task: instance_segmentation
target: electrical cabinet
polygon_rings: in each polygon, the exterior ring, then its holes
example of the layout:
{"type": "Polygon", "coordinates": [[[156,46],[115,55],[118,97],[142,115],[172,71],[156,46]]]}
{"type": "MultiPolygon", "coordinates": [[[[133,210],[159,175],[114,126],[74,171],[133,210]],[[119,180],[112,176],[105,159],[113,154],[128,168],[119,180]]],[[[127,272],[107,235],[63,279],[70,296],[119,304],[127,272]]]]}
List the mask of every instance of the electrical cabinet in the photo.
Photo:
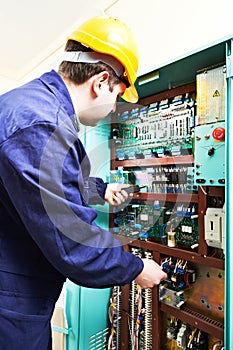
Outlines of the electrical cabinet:
{"type": "Polygon", "coordinates": [[[127,250],[139,256],[153,259],[160,264],[169,277],[157,287],[147,290],[141,290],[134,281],[130,286],[113,288],[110,308],[112,333],[108,349],[153,350],[190,349],[231,349],[231,340],[230,331],[231,317],[230,294],[228,274],[230,243],[228,228],[232,225],[225,218],[231,204],[229,192],[228,166],[226,160],[230,161],[228,131],[231,106],[231,48],[232,38],[226,39],[157,69],[154,75],[157,79],[146,83],[146,75],[138,78],[139,103],[131,105],[121,102],[114,114],[111,130],[111,181],[139,186],[142,190],[133,194],[133,198],[123,205],[116,208],[110,216],[110,228],[127,250]]]}

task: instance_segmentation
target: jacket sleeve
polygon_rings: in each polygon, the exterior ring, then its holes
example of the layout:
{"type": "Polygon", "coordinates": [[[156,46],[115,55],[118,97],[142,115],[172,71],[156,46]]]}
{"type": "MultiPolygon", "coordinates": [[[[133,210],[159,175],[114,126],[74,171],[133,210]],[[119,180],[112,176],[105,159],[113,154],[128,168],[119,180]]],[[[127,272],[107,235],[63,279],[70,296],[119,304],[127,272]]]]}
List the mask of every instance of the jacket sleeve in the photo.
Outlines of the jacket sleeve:
{"type": "Polygon", "coordinates": [[[93,205],[96,204],[105,204],[105,198],[104,200],[105,192],[107,187],[107,183],[106,183],[100,178],[89,177],[89,182],[88,180],[89,186],[89,199],[88,203],[93,205]]]}
{"type": "Polygon", "coordinates": [[[70,125],[61,127],[51,124],[38,123],[14,133],[0,148],[1,155],[2,181],[26,231],[30,235],[51,265],[55,267],[61,274],[82,286],[99,288],[130,283],[143,270],[143,261],[130,253],[124,251],[119,241],[115,239],[111,233],[101,228],[95,224],[96,212],[93,208],[86,206],[83,197],[82,178],[85,171],[85,156],[82,160],[82,149],[70,125]]]}

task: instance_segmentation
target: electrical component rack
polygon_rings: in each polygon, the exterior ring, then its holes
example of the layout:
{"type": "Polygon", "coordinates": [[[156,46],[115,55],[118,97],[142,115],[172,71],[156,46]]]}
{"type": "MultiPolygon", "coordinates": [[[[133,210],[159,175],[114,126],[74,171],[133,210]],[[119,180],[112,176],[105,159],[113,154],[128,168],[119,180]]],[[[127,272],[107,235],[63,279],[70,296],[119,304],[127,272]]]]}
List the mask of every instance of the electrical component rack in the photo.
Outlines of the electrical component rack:
{"type": "Polygon", "coordinates": [[[195,349],[223,349],[225,306],[224,308],[225,273],[225,165],[223,161],[224,156],[225,138],[224,110],[226,106],[226,60],[225,41],[224,41],[160,68],[161,81],[156,81],[138,87],[140,99],[138,104],[130,105],[121,102],[113,116],[111,144],[111,171],[114,177],[126,183],[141,185],[145,189],[134,194],[128,205],[117,209],[110,216],[110,228],[123,244],[126,251],[145,256],[147,254],[159,264],[166,259],[174,259],[180,267],[190,265],[189,273],[195,271],[196,282],[184,290],[180,279],[185,272],[181,268],[172,275],[173,286],[165,287],[172,290],[165,302],[161,296],[159,286],[149,290],[148,301],[145,291],[142,291],[144,312],[140,320],[140,328],[134,327],[137,287],[135,283],[121,288],[121,308],[120,327],[118,337],[119,349],[158,350],[184,349],[196,346],[195,349]],[[201,177],[199,167],[204,164],[211,159],[211,180],[207,179],[206,174],[201,177]],[[169,326],[174,319],[179,321],[179,328],[171,334],[169,326]],[[138,343],[133,342],[132,337],[137,328],[138,343]],[[171,298],[178,296],[179,304],[172,303],[171,298]],[[200,125],[205,125],[205,129],[200,137],[200,125]],[[202,342],[197,345],[199,341],[194,334],[202,338],[202,342]],[[171,345],[171,336],[177,337],[171,345]]]}

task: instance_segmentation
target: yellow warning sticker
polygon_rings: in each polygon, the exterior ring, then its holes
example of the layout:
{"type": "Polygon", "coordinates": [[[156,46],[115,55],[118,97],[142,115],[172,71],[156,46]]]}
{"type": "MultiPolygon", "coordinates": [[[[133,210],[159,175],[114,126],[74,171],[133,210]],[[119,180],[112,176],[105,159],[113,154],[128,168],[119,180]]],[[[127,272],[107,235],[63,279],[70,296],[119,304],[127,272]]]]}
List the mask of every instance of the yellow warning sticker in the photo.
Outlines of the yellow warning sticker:
{"type": "Polygon", "coordinates": [[[216,89],[213,95],[213,97],[219,97],[220,95],[219,91],[217,90],[216,89]]]}

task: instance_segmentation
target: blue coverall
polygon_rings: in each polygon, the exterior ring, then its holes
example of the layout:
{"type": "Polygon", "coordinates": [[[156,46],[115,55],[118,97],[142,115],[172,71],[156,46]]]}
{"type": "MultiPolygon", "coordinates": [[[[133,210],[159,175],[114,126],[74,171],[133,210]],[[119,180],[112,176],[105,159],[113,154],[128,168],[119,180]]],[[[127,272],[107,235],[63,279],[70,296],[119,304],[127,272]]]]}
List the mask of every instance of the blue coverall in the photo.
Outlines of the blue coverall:
{"type": "Polygon", "coordinates": [[[95,225],[96,211],[89,204],[103,203],[106,184],[99,178],[90,178],[90,163],[78,135],[75,113],[69,93],[61,77],[53,69],[39,78],[0,96],[0,350],[51,350],[51,329],[50,322],[54,307],[66,278],[82,286],[97,288],[128,284],[142,271],[143,263],[138,257],[124,251],[118,241],[114,239],[111,233],[95,225]]]}

